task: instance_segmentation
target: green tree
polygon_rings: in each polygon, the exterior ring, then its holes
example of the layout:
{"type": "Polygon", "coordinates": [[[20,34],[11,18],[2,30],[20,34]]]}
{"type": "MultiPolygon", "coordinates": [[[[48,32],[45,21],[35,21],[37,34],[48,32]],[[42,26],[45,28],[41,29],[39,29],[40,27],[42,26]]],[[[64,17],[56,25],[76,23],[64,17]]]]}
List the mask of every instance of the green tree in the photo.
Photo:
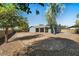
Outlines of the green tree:
{"type": "Polygon", "coordinates": [[[62,25],[61,24],[61,29],[66,29],[67,27],[68,26],[62,25]]]}
{"type": "Polygon", "coordinates": [[[79,27],[79,20],[77,20],[75,22],[77,27],[78,25],[79,27]]]}
{"type": "Polygon", "coordinates": [[[28,31],[28,27],[29,27],[28,23],[27,18],[25,18],[21,17],[20,20],[20,22],[18,24],[18,28],[21,30],[28,31]]]}
{"type": "MultiPolygon", "coordinates": [[[[9,27],[12,27],[12,25],[14,22],[11,21],[13,21],[15,12],[15,6],[14,6],[11,4],[2,4],[2,6],[0,6],[0,28],[1,28],[5,29],[4,33],[5,31],[5,42],[9,41],[7,40],[8,38],[7,39],[8,31],[9,27]],[[13,18],[13,19],[11,18],[12,16],[13,18]],[[11,23],[12,23],[12,24],[11,24],[11,23]]],[[[13,25],[13,26],[14,26],[15,25],[13,25]]]]}
{"type": "Polygon", "coordinates": [[[79,14],[77,14],[76,17],[79,18],[79,14]]]}
{"type": "Polygon", "coordinates": [[[48,5],[50,6],[49,7],[46,11],[46,16],[49,26],[50,24],[51,32],[54,33],[55,33],[55,27],[57,26],[56,17],[61,13],[64,8],[63,4],[59,4],[53,3],[48,5]]]}
{"type": "MultiPolygon", "coordinates": [[[[8,33],[8,29],[11,28],[13,28],[17,26],[21,28],[21,29],[25,29],[25,26],[27,28],[28,27],[28,23],[22,20],[19,19],[22,19],[18,16],[16,15],[18,15],[20,11],[26,12],[28,14],[32,13],[32,12],[29,6],[31,4],[29,3],[16,3],[18,4],[12,3],[14,4],[0,4],[0,28],[4,28],[5,30],[5,42],[8,42],[8,38],[7,37],[8,33]],[[21,24],[22,24],[22,25],[21,26],[21,24]]],[[[39,14],[39,10],[37,8],[36,10],[36,14],[38,15],[39,14]]],[[[44,4],[42,3],[38,3],[39,5],[44,6],[44,4]]]]}
{"type": "MultiPolygon", "coordinates": [[[[43,3],[16,3],[18,4],[14,4],[16,5],[16,9],[20,10],[27,13],[27,14],[31,14],[32,12],[31,8],[28,6],[32,4],[33,5],[39,5],[43,7],[46,5],[43,3]]],[[[38,9],[35,10],[37,15],[40,13],[38,9]]]]}
{"type": "MultiPolygon", "coordinates": [[[[28,6],[32,4],[33,5],[39,5],[43,7],[47,4],[41,3],[15,3],[13,4],[18,11],[22,11],[28,13],[26,14],[31,14],[32,12],[31,8],[28,6]]],[[[35,10],[37,15],[40,13],[38,9],[35,10]]],[[[4,6],[4,4],[0,4],[0,6],[4,6]]]]}
{"type": "Polygon", "coordinates": [[[8,42],[8,30],[9,28],[13,28],[17,26],[19,26],[19,25],[21,22],[22,20],[24,22],[22,18],[19,16],[18,17],[16,10],[17,12],[16,6],[13,4],[0,4],[0,28],[3,28],[5,33],[5,42],[8,42]]]}
{"type": "Polygon", "coordinates": [[[79,14],[76,15],[77,19],[75,22],[74,28],[75,27],[79,27],[79,14]]]}

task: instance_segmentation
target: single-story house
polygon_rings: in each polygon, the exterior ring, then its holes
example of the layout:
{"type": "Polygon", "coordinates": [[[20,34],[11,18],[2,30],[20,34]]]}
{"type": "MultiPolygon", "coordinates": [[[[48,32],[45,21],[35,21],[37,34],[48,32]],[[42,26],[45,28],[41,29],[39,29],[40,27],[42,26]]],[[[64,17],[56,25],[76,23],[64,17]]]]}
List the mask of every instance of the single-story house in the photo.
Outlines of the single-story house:
{"type": "Polygon", "coordinates": [[[69,30],[74,30],[75,33],[79,34],[79,26],[75,25],[68,27],[69,30]]]}
{"type": "MultiPolygon", "coordinates": [[[[51,31],[50,26],[44,25],[41,25],[37,26],[32,26],[29,28],[29,32],[42,32],[47,33],[51,33],[51,31]]],[[[58,28],[57,26],[56,32],[60,32],[59,26],[58,28]]]]}

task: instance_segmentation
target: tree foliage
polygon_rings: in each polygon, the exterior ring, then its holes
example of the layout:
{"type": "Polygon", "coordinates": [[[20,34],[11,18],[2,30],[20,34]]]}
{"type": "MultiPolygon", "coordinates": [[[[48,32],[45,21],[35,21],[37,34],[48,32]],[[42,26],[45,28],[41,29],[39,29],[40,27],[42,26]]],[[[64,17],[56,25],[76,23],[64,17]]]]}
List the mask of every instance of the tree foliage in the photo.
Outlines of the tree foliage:
{"type": "Polygon", "coordinates": [[[61,29],[66,29],[67,27],[68,26],[62,25],[61,24],[61,29]]]}
{"type": "Polygon", "coordinates": [[[79,20],[76,20],[75,22],[78,27],[79,25],[79,20]]]}
{"type": "Polygon", "coordinates": [[[15,11],[15,6],[12,4],[3,4],[3,6],[0,6],[0,27],[5,27],[3,28],[8,27],[12,27],[12,24],[16,23],[12,21],[16,20],[14,19],[16,18],[15,13],[16,9],[15,11]]]}
{"type": "Polygon", "coordinates": [[[75,26],[78,27],[79,27],[79,14],[76,15],[77,19],[75,22],[75,26]]]}
{"type": "Polygon", "coordinates": [[[25,18],[21,17],[20,20],[20,22],[18,24],[18,28],[21,30],[28,30],[29,25],[28,24],[27,18],[25,18]]]}
{"type": "MultiPolygon", "coordinates": [[[[24,21],[24,19],[18,15],[16,11],[17,11],[16,6],[15,4],[0,4],[0,28],[4,28],[5,29],[4,33],[5,31],[5,42],[9,41],[8,40],[8,36],[7,38],[8,34],[8,30],[9,28],[13,28],[17,26],[22,27],[24,28],[27,24],[28,26],[28,23],[24,21]],[[19,24],[20,24],[20,25],[19,26],[19,24]]],[[[26,26],[26,28],[27,28],[27,27],[26,26]]]]}
{"type": "Polygon", "coordinates": [[[17,14],[16,9],[16,5],[12,4],[3,4],[1,5],[0,6],[0,27],[13,27],[18,26],[18,22],[19,24],[22,20],[24,23],[24,19],[26,19],[18,15],[17,14]]]}
{"type": "MultiPolygon", "coordinates": [[[[48,5],[50,6],[49,7],[46,11],[46,16],[48,23],[50,26],[51,30],[54,30],[52,29],[57,26],[57,24],[56,20],[57,16],[61,13],[64,8],[63,4],[60,4],[52,3],[48,5]]],[[[53,32],[54,31],[52,31],[52,32],[53,32]]]]}
{"type": "MultiPolygon", "coordinates": [[[[29,5],[32,4],[36,5],[37,4],[43,7],[46,5],[43,3],[16,3],[18,4],[14,4],[16,5],[16,9],[20,10],[27,13],[27,14],[31,14],[32,12],[31,7],[30,9],[29,5]]],[[[37,15],[40,13],[39,10],[35,9],[37,10],[35,10],[37,15]]]]}
{"type": "Polygon", "coordinates": [[[76,17],[79,18],[79,14],[77,14],[76,17]]]}
{"type": "Polygon", "coordinates": [[[53,3],[48,5],[50,6],[49,7],[46,11],[46,16],[48,23],[53,25],[53,26],[57,25],[56,18],[62,11],[64,8],[63,4],[59,4],[53,3]]]}
{"type": "MultiPolygon", "coordinates": [[[[46,5],[43,3],[13,3],[13,4],[17,10],[18,10],[28,13],[26,14],[31,14],[32,12],[31,8],[28,6],[31,4],[37,5],[37,4],[43,7],[46,5]]],[[[37,15],[40,13],[39,10],[35,9],[37,10],[35,10],[37,15]]],[[[2,6],[3,8],[4,4],[0,4],[0,6],[2,6]]]]}

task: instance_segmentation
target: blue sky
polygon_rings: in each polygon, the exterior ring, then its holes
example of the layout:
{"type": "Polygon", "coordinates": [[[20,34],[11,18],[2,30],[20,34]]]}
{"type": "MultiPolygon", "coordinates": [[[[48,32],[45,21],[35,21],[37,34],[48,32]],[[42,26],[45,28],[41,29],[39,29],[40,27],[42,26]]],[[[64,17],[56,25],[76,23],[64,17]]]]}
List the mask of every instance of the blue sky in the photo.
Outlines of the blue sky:
{"type": "Polygon", "coordinates": [[[64,4],[65,6],[65,8],[63,12],[59,17],[58,15],[57,22],[63,25],[71,26],[75,24],[75,20],[77,20],[76,16],[79,12],[79,4],[75,3],[68,3],[64,4]]]}
{"type": "MultiPolygon", "coordinates": [[[[75,3],[65,3],[64,5],[65,7],[62,14],[58,16],[56,20],[57,20],[57,23],[62,25],[71,26],[75,24],[75,20],[77,19],[76,16],[79,12],[79,4],[75,3]]],[[[46,17],[45,16],[45,12],[48,7],[47,5],[44,7],[42,7],[37,4],[36,5],[32,4],[31,3],[30,7],[32,11],[32,14],[29,14],[29,15],[25,13],[22,13],[23,16],[28,18],[29,26],[33,26],[41,24],[47,24],[46,17]],[[38,9],[40,12],[40,14],[38,15],[35,14],[35,9],[38,9]]]]}

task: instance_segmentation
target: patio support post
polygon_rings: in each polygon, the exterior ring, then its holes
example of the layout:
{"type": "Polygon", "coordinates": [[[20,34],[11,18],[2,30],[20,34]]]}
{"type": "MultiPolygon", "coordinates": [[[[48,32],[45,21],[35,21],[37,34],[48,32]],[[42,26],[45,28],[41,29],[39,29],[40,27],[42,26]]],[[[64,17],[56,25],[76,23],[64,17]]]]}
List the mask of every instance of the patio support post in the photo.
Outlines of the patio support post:
{"type": "Polygon", "coordinates": [[[44,28],[44,34],[45,32],[45,26],[44,28]]]}
{"type": "Polygon", "coordinates": [[[39,31],[40,33],[40,29],[39,27],[39,31]]]}

